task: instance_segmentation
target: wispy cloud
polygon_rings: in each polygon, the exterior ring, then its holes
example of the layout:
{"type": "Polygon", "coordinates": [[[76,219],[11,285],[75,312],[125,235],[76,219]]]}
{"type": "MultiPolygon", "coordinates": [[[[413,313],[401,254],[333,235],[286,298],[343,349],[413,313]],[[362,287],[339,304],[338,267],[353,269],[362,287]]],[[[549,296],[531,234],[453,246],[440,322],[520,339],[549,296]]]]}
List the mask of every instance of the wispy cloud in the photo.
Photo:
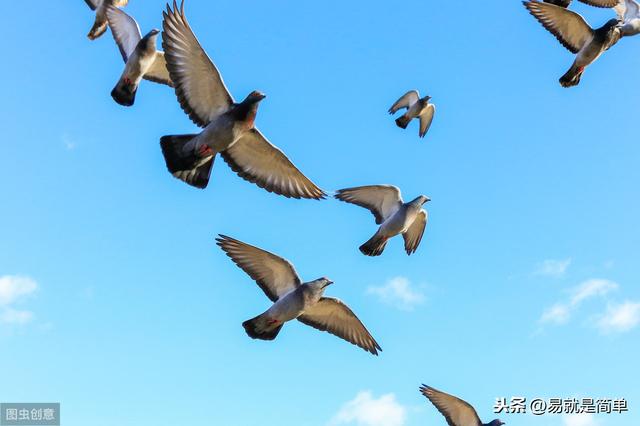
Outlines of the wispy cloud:
{"type": "Polygon", "coordinates": [[[412,286],[411,282],[405,277],[400,276],[390,279],[386,284],[379,286],[371,286],[366,289],[367,294],[374,295],[381,301],[402,310],[412,310],[418,305],[424,302],[425,298],[424,294],[420,291],[412,286]]]}
{"type": "Polygon", "coordinates": [[[77,145],[75,141],[66,133],[64,133],[61,137],[62,142],[64,146],[67,150],[71,150],[75,149],[77,145]]]}
{"type": "Polygon", "coordinates": [[[344,404],[337,414],[335,415],[329,423],[330,426],[349,424],[363,426],[401,426],[405,425],[407,417],[407,409],[397,402],[394,394],[385,394],[376,399],[370,391],[363,391],[358,393],[354,399],[344,404]]]}
{"type": "Polygon", "coordinates": [[[15,324],[19,325],[29,323],[34,317],[33,312],[26,310],[19,310],[14,308],[13,305],[37,292],[38,287],[37,283],[31,278],[23,276],[6,275],[0,277],[0,323],[5,324],[15,324]]]}
{"type": "Polygon", "coordinates": [[[566,272],[572,261],[573,260],[570,258],[558,260],[550,259],[545,260],[537,265],[534,272],[535,275],[546,276],[557,278],[563,276],[566,272]]]}
{"type": "Polygon", "coordinates": [[[620,333],[629,331],[640,324],[640,302],[627,301],[623,303],[614,305],[609,305],[605,313],[598,318],[597,325],[600,330],[605,333],[620,333]]]}
{"type": "Polygon", "coordinates": [[[563,426],[597,426],[599,423],[592,414],[567,414],[562,417],[563,426]]]}
{"type": "Polygon", "coordinates": [[[581,305],[585,301],[592,298],[602,297],[619,288],[618,284],[612,281],[604,279],[589,279],[571,290],[569,300],[564,302],[559,302],[544,311],[539,321],[541,323],[564,324],[568,322],[573,314],[581,305]]]}

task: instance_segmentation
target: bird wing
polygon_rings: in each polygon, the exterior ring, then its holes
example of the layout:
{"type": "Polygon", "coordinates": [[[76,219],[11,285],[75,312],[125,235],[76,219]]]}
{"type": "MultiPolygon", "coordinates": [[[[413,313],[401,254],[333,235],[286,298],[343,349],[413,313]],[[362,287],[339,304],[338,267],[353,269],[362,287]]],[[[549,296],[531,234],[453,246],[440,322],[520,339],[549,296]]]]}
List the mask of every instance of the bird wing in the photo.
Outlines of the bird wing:
{"type": "Polygon", "coordinates": [[[640,5],[634,0],[625,0],[617,4],[614,8],[620,19],[626,22],[628,22],[636,18],[640,18],[640,5]]]}
{"type": "Polygon", "coordinates": [[[382,349],[362,323],[347,305],[335,298],[322,297],[318,302],[298,317],[298,321],[322,331],[326,331],[351,343],[375,355],[382,349]]]}
{"type": "Polygon", "coordinates": [[[380,224],[389,217],[393,215],[401,206],[403,202],[402,199],[400,189],[391,185],[369,185],[342,189],[337,191],[335,197],[339,200],[357,205],[365,208],[371,211],[374,215],[376,220],[376,224],[380,224]]]}
{"type": "Polygon", "coordinates": [[[429,129],[432,123],[434,117],[435,111],[435,105],[431,104],[428,104],[424,111],[419,115],[420,123],[420,127],[419,136],[424,137],[429,129]]]}
{"type": "Polygon", "coordinates": [[[406,93],[395,102],[388,111],[390,114],[394,114],[400,109],[405,108],[409,108],[413,104],[419,100],[419,93],[415,90],[411,90],[406,93]]]}
{"type": "Polygon", "coordinates": [[[204,127],[216,117],[228,109],[234,101],[227,89],[219,72],[202,47],[191,29],[184,14],[184,2],[182,3],[179,11],[175,0],[172,9],[167,4],[167,10],[163,12],[163,31],[162,36],[168,71],[175,86],[177,98],[182,108],[196,125],[204,127]]]}
{"type": "Polygon", "coordinates": [[[302,173],[287,157],[283,152],[269,142],[258,129],[254,128],[244,134],[240,139],[225,150],[220,153],[222,157],[239,176],[269,191],[287,197],[320,199],[327,195],[302,173]]]}
{"type": "Polygon", "coordinates": [[[165,84],[173,88],[173,82],[172,82],[168,71],[164,53],[160,51],[156,51],[156,55],[153,63],[151,67],[144,76],[144,79],[158,83],[165,84]]]}
{"type": "MultiPolygon", "coordinates": [[[[129,0],[112,0],[112,4],[117,7],[121,7],[119,8],[125,7],[128,3],[129,0]]],[[[101,0],[103,1],[105,0],[101,0]]]]}
{"type": "Polygon", "coordinates": [[[269,252],[224,235],[220,235],[216,240],[218,245],[233,261],[239,267],[253,279],[254,279],[270,300],[275,302],[283,295],[300,286],[301,281],[293,265],[285,259],[269,252]]]}
{"type": "Polygon", "coordinates": [[[421,393],[432,403],[445,418],[449,426],[477,426],[482,424],[475,409],[468,403],[456,397],[440,391],[423,384],[420,388],[421,393]]]}
{"type": "Polygon", "coordinates": [[[403,234],[405,249],[408,255],[414,253],[417,249],[420,243],[424,233],[428,218],[427,212],[423,209],[421,209],[411,226],[403,234]]]}
{"type": "Polygon", "coordinates": [[[140,29],[134,18],[130,16],[120,9],[117,8],[112,5],[108,5],[106,14],[111,31],[115,41],[126,64],[128,59],[135,50],[142,37],[140,29]]]}
{"type": "Polygon", "coordinates": [[[85,3],[89,6],[91,10],[96,10],[99,5],[101,2],[101,0],[85,0],[85,3]]]}
{"type": "Polygon", "coordinates": [[[580,0],[581,2],[591,6],[603,8],[612,8],[617,5],[619,0],[580,0]]]}
{"type": "Polygon", "coordinates": [[[574,54],[581,50],[594,36],[594,31],[586,22],[582,16],[572,11],[552,4],[535,1],[522,2],[532,15],[550,32],[555,36],[562,45],[574,54]]]}

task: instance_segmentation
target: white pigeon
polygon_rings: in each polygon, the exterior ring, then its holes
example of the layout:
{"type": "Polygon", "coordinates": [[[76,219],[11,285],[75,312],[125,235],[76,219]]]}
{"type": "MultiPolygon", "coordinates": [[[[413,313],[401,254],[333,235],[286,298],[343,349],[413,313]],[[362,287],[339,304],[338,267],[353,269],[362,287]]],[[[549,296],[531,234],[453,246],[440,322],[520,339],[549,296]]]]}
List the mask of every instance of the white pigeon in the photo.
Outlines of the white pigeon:
{"type": "Polygon", "coordinates": [[[167,85],[173,87],[167,68],[164,53],[156,49],[156,41],[159,30],[153,29],[143,38],[136,20],[117,7],[110,5],[107,8],[107,17],[113,36],[125,63],[125,68],[118,82],[110,94],[118,104],[125,106],[133,106],[138,86],[143,78],[147,80],[167,85]]]}
{"type": "Polygon", "coordinates": [[[426,96],[421,99],[417,90],[411,90],[398,99],[391,107],[388,111],[390,114],[394,114],[399,110],[403,108],[407,109],[406,113],[400,117],[396,119],[396,124],[401,128],[406,129],[410,121],[415,118],[419,118],[420,126],[419,133],[419,137],[424,137],[431,126],[436,109],[434,104],[428,102],[432,97],[426,96]]]}
{"type": "Polygon", "coordinates": [[[293,265],[285,259],[269,252],[221,234],[216,240],[219,247],[245,272],[256,282],[273,303],[269,309],[260,315],[243,323],[246,332],[251,338],[265,340],[274,340],[285,323],[294,319],[319,330],[328,332],[364,349],[376,356],[381,348],[362,323],[347,305],[337,299],[323,296],[324,290],[334,282],[325,277],[303,284],[293,265]]]}
{"type": "Polygon", "coordinates": [[[620,29],[622,36],[632,36],[640,33],[640,4],[634,0],[621,0],[619,4],[614,8],[619,18],[622,22],[620,29]]]}
{"type": "Polygon", "coordinates": [[[106,31],[108,22],[107,15],[106,16],[107,7],[111,5],[118,7],[125,7],[128,3],[129,0],[85,0],[85,2],[95,13],[95,21],[90,31],[87,36],[90,40],[94,40],[101,36],[106,31]]]}
{"type": "Polygon", "coordinates": [[[379,256],[383,251],[389,239],[399,234],[403,235],[406,254],[410,255],[416,251],[421,241],[427,222],[427,211],[423,209],[423,205],[431,199],[422,195],[407,203],[403,202],[399,188],[391,185],[371,185],[338,190],[335,197],[339,200],[357,205],[366,208],[374,214],[376,221],[380,226],[376,233],[358,249],[367,256],[379,256]]]}

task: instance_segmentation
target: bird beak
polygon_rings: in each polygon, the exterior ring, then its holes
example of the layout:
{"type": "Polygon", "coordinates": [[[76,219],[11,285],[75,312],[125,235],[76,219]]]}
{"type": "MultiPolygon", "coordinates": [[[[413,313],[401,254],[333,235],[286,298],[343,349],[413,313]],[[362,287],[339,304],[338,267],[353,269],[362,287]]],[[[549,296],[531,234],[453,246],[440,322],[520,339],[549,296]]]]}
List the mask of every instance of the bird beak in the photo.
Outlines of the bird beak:
{"type": "Polygon", "coordinates": [[[161,32],[157,29],[153,29],[150,31],[151,35],[156,35],[160,33],[161,32]]]}
{"type": "Polygon", "coordinates": [[[328,280],[323,288],[329,287],[328,286],[333,284],[334,282],[330,280],[328,280]]]}
{"type": "Polygon", "coordinates": [[[431,198],[427,197],[426,196],[425,205],[426,203],[431,201],[431,198]]]}
{"type": "Polygon", "coordinates": [[[262,99],[266,98],[266,95],[262,93],[261,92],[258,96],[259,100],[264,100],[262,99]]]}

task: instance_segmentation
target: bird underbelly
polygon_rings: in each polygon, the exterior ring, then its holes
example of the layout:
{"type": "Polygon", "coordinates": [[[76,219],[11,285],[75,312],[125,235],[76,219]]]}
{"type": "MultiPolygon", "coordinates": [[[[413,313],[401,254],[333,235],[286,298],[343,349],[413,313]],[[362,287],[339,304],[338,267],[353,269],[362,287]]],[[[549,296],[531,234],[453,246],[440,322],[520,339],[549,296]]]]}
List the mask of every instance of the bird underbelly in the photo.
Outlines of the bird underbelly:
{"type": "Polygon", "coordinates": [[[235,138],[232,129],[225,125],[219,125],[215,122],[210,124],[201,132],[200,136],[203,142],[213,150],[217,152],[223,151],[235,142],[235,138]]]}
{"type": "Polygon", "coordinates": [[[602,53],[602,49],[589,46],[578,54],[575,61],[576,65],[584,67],[594,62],[602,53]]]}

